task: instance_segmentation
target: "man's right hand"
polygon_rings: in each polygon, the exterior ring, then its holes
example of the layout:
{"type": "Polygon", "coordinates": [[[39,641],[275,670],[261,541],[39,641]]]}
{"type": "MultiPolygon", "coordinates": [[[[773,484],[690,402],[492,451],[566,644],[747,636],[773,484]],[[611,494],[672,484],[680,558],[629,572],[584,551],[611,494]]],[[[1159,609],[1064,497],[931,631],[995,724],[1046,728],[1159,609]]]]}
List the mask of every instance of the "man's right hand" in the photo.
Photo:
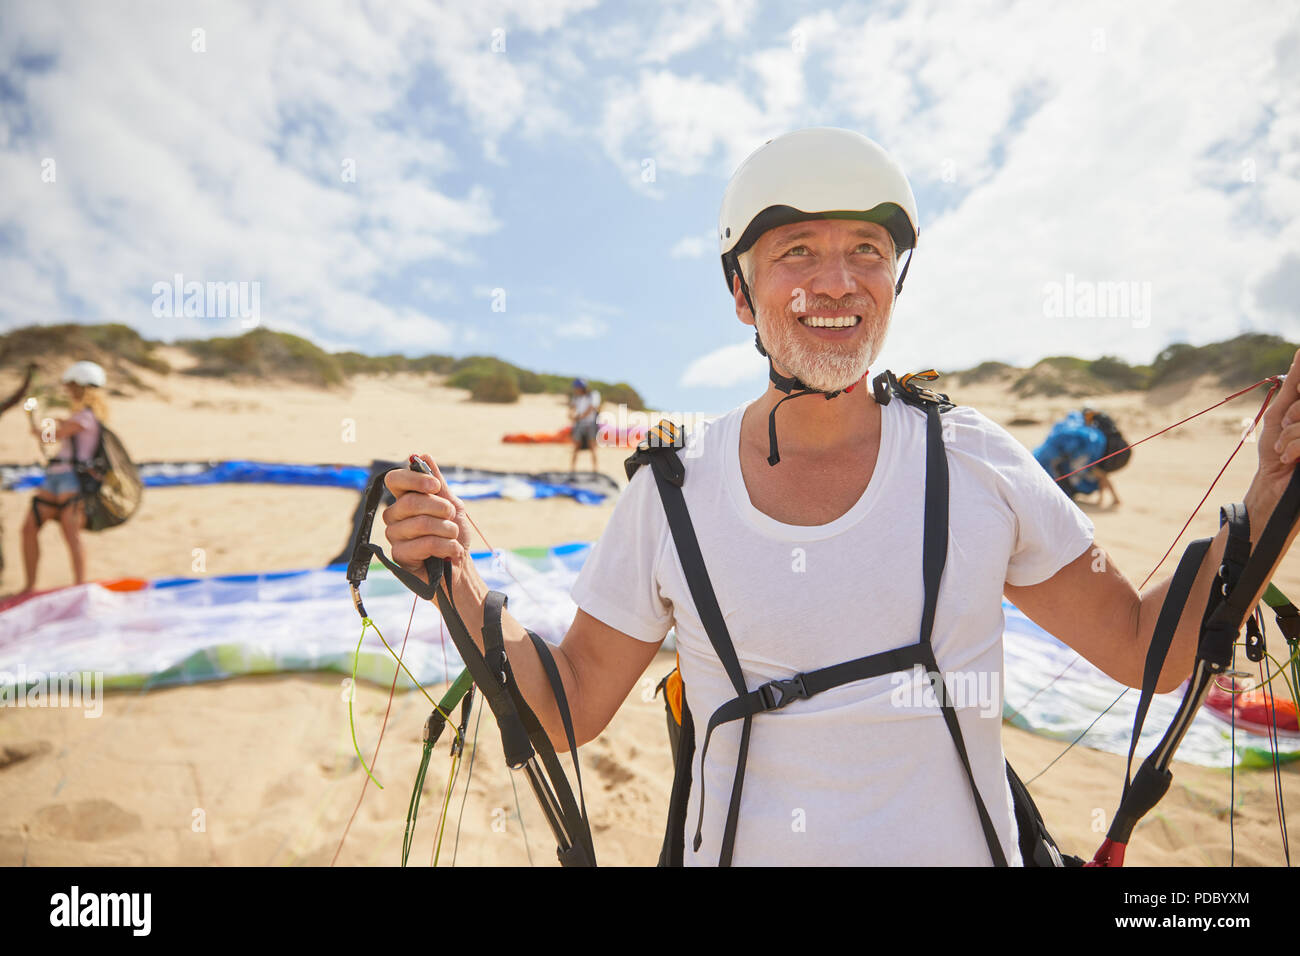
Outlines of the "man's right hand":
{"type": "Polygon", "coordinates": [[[384,510],[385,533],[393,561],[427,581],[424,563],[430,557],[447,560],[451,566],[453,587],[470,561],[471,529],[463,502],[451,492],[438,467],[428,455],[420,455],[434,473],[432,477],[408,468],[391,470],[385,478],[385,486],[396,498],[395,503],[384,510]]]}

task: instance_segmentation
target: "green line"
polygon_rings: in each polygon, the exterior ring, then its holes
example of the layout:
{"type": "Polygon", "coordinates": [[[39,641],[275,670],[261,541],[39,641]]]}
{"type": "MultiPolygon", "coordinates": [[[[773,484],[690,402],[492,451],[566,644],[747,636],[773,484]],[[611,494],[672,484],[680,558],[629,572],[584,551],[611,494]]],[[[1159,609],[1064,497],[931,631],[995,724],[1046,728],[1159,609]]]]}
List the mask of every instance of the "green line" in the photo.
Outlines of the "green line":
{"type": "Polygon", "coordinates": [[[1270,583],[1262,598],[1270,607],[1276,610],[1292,604],[1274,583],[1270,583]]]}
{"type": "Polygon", "coordinates": [[[438,708],[450,721],[450,711],[457,706],[473,684],[473,680],[467,667],[456,678],[439,702],[438,708]]]}
{"type": "MultiPolygon", "coordinates": [[[[402,866],[406,867],[411,848],[420,805],[420,795],[422,791],[434,742],[425,741],[422,756],[408,808],[408,812],[402,854],[402,866]]],[[[474,684],[466,667],[456,678],[440,700],[437,706],[438,711],[447,725],[452,725],[452,732],[458,736],[458,731],[452,723],[451,712],[461,701],[474,684]]],[[[443,827],[445,830],[446,818],[446,801],[450,796],[450,785],[444,801],[443,827]]],[[[442,831],[435,838],[440,848],[442,831]]],[[[462,751],[465,744],[461,741],[462,751]]]]}

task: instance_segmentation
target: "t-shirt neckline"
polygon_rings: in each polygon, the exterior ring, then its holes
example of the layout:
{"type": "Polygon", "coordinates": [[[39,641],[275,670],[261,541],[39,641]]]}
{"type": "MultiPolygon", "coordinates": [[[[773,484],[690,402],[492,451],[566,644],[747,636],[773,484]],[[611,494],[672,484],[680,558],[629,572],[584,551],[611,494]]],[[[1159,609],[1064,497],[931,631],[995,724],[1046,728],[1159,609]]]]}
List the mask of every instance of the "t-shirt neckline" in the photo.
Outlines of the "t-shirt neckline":
{"type": "Polygon", "coordinates": [[[881,406],[881,434],[880,447],[871,479],[859,500],[841,516],[826,524],[809,526],[785,524],[760,511],[751,501],[744,481],[740,461],[740,436],[744,415],[756,399],[741,407],[732,418],[723,442],[723,478],[731,501],[742,521],[759,533],[773,539],[793,541],[811,541],[827,539],[842,533],[861,521],[883,493],[882,488],[888,483],[896,458],[898,422],[891,422],[888,406],[881,406]]]}

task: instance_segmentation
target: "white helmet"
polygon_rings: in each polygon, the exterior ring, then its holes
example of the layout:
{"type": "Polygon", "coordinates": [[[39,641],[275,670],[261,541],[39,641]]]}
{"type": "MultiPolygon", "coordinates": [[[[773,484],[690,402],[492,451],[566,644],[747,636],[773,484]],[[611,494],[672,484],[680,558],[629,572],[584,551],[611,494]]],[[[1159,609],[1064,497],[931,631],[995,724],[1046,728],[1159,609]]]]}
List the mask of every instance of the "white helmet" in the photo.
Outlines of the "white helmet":
{"type": "MultiPolygon", "coordinates": [[[[740,164],[727,187],[720,212],[719,233],[721,260],[729,293],[733,288],[733,274],[740,274],[738,259],[764,232],[779,226],[812,219],[859,219],[879,223],[891,233],[897,256],[915,247],[919,230],[915,199],[902,169],[879,144],[854,131],[829,127],[814,127],[794,131],[768,141],[740,164]]],[[[900,292],[911,258],[910,254],[895,288],[900,292]]],[[[741,287],[748,301],[750,295],[741,274],[741,287]]]]}
{"type": "Polygon", "coordinates": [[[106,383],[106,375],[104,369],[96,363],[89,361],[79,361],[68,368],[65,372],[62,379],[63,383],[71,383],[83,386],[104,387],[106,383]]]}

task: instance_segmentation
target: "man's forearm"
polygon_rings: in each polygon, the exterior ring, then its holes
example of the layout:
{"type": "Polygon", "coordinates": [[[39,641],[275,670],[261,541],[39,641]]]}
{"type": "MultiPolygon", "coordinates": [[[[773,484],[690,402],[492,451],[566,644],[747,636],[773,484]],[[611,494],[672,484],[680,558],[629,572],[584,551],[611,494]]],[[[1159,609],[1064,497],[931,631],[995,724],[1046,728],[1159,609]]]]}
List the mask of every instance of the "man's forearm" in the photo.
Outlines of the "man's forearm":
{"type": "MultiPolygon", "coordinates": [[[[554,692],[536,651],[521,624],[505,609],[502,614],[503,642],[517,688],[537,717],[557,752],[567,752],[568,745],[554,692]]],[[[480,654],[484,649],[482,634],[485,602],[489,589],[471,561],[459,576],[452,598],[480,654]]],[[[556,666],[562,680],[577,736],[580,710],[576,677],[562,649],[551,646],[556,666]]]]}
{"type": "MultiPolygon", "coordinates": [[[[1176,629],[1157,688],[1162,693],[1174,690],[1192,671],[1200,635],[1200,627],[1212,585],[1223,559],[1229,529],[1225,526],[1219,529],[1199,570],[1176,629]]],[[[1172,579],[1173,574],[1141,596],[1138,630],[1142,659],[1136,664],[1139,680],[1149,645],[1172,579]]],[[[1243,500],[1249,517],[1251,546],[1253,552],[1277,502],[1263,502],[1253,483],[1243,500]]],[[[1248,606],[1253,607],[1259,600],[1273,572],[1280,561],[1280,556],[1264,579],[1266,583],[1251,598],[1248,606]]]]}

